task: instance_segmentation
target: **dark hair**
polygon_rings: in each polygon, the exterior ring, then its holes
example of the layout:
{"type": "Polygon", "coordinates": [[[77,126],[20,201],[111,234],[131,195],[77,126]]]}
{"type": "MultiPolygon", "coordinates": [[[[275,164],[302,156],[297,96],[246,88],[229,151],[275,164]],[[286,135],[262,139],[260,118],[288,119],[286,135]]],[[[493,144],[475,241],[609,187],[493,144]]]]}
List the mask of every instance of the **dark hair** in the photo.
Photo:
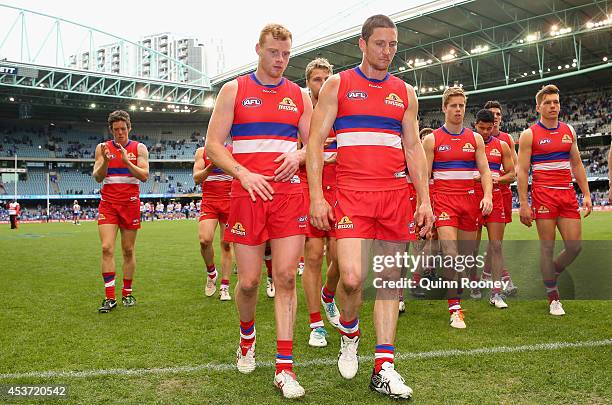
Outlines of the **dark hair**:
{"type": "Polygon", "coordinates": [[[495,108],[499,109],[501,112],[502,108],[501,104],[499,101],[495,100],[491,100],[486,102],[483,108],[489,110],[487,109],[495,108]]]}
{"type": "Polygon", "coordinates": [[[111,131],[112,131],[112,127],[114,122],[123,121],[125,122],[128,128],[131,128],[131,122],[129,114],[125,111],[121,110],[116,110],[109,114],[108,119],[108,126],[111,131]]]}
{"type": "Polygon", "coordinates": [[[435,131],[431,128],[427,127],[426,128],[422,128],[419,133],[419,137],[421,140],[426,136],[434,132],[435,131]]]}
{"type": "Polygon", "coordinates": [[[375,28],[393,28],[397,30],[395,23],[387,16],[379,14],[370,17],[365,21],[362,27],[361,33],[361,37],[367,42],[369,38],[373,33],[375,28]]]}
{"type": "Polygon", "coordinates": [[[481,109],[476,115],[476,123],[481,122],[490,123],[494,123],[494,116],[492,112],[486,109],[481,109]]]}

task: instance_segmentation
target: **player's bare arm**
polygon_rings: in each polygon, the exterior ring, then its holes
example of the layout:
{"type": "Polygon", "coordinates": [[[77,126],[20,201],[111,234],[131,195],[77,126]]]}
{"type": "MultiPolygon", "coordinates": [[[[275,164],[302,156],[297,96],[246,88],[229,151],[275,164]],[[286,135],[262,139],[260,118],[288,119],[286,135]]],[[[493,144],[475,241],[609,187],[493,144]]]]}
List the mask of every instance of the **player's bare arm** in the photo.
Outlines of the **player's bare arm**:
{"type": "Polygon", "coordinates": [[[478,170],[480,174],[480,179],[484,195],[480,203],[480,208],[483,215],[488,215],[492,210],[492,176],[488,165],[488,161],[486,155],[484,142],[480,134],[474,134],[476,146],[475,157],[478,170]]]}
{"type": "Polygon", "coordinates": [[[196,151],[194,159],[193,174],[194,183],[199,184],[206,180],[206,179],[211,173],[214,168],[214,164],[205,165],[204,154],[204,148],[200,146],[196,151]]]}
{"type": "Polygon", "coordinates": [[[149,170],[148,154],[148,150],[144,144],[140,143],[138,145],[138,156],[136,164],[131,163],[128,157],[127,151],[121,144],[117,143],[119,147],[121,155],[122,160],[131,174],[136,178],[142,182],[146,182],[148,180],[149,170]]]}
{"type": "Polygon", "coordinates": [[[323,154],[324,144],[336,118],[338,107],[338,102],[337,98],[340,81],[339,75],[332,75],[324,84],[320,91],[317,105],[312,116],[309,133],[306,164],[311,203],[310,208],[311,223],[319,229],[326,230],[330,229],[330,221],[335,221],[332,209],[324,198],[322,187],[323,154]]]}
{"type": "Polygon", "coordinates": [[[304,108],[303,113],[298,123],[298,135],[304,147],[296,151],[280,155],[275,161],[276,163],[283,162],[275,171],[275,181],[280,182],[289,181],[297,171],[300,165],[305,164],[306,152],[306,148],[308,141],[308,136],[313,109],[312,102],[307,92],[302,89],[301,92],[304,108]]]}
{"type": "Polygon", "coordinates": [[[205,147],[209,158],[215,165],[239,181],[244,189],[248,192],[252,200],[255,201],[257,195],[265,201],[271,200],[274,190],[268,181],[273,180],[273,176],[265,176],[251,172],[246,168],[238,163],[224,145],[224,143],[230,133],[234,116],[234,105],[238,87],[237,79],[225,84],[220,91],[216,101],[207,131],[206,142],[205,147]]]}
{"type": "Polygon", "coordinates": [[[504,174],[497,181],[498,183],[509,184],[513,183],[516,180],[515,162],[513,157],[515,153],[511,150],[507,143],[501,141],[502,153],[502,163],[504,174]]]}
{"type": "Polygon", "coordinates": [[[532,214],[528,200],[528,187],[529,171],[531,163],[532,145],[533,135],[531,129],[527,129],[521,133],[519,140],[518,165],[517,170],[517,176],[519,200],[520,206],[519,213],[521,222],[525,225],[529,227],[532,225],[532,214]]]}
{"type": "Polygon", "coordinates": [[[419,133],[417,116],[418,112],[418,101],[413,87],[407,84],[408,106],[402,120],[402,138],[407,167],[416,191],[419,204],[414,217],[415,223],[420,229],[420,236],[424,237],[431,228],[433,224],[433,213],[430,200],[428,183],[429,177],[428,162],[422,145],[419,138],[419,133]]]}
{"type": "MultiPolygon", "coordinates": [[[[609,203],[612,204],[612,169],[610,163],[611,161],[612,163],[612,141],[610,147],[608,154],[608,168],[609,188],[609,203]]],[[[612,131],[612,123],[611,125],[611,133],[612,131]]]]}
{"type": "Polygon", "coordinates": [[[585,217],[589,216],[592,211],[592,202],[586,172],[580,156],[580,153],[577,144],[577,137],[574,128],[570,125],[568,125],[573,134],[573,143],[570,150],[570,161],[571,171],[583,195],[583,202],[582,207],[585,217]]]}
{"type": "Polygon", "coordinates": [[[107,174],[108,165],[111,159],[110,153],[106,144],[105,143],[101,143],[97,145],[95,152],[95,159],[94,168],[92,174],[96,182],[100,183],[103,181],[107,174]]]}

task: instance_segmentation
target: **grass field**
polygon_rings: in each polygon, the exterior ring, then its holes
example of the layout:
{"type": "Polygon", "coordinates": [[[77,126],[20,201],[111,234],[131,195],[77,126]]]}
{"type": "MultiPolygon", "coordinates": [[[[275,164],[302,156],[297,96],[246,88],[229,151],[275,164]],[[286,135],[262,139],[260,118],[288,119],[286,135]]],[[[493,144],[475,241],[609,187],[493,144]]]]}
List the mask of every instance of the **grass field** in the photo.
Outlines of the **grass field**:
{"type": "MultiPolygon", "coordinates": [[[[238,321],[234,303],[203,297],[203,264],[199,254],[195,221],[144,223],[137,242],[138,267],[134,284],[138,305],[129,309],[121,307],[106,315],[96,313],[103,291],[99,267],[99,243],[95,223],[85,223],[79,227],[69,224],[23,224],[17,232],[4,225],[0,229],[0,266],[2,309],[0,319],[0,384],[68,384],[70,403],[280,403],[284,401],[272,385],[275,344],[272,300],[266,298],[262,286],[257,316],[257,356],[262,365],[251,375],[240,375],[233,366],[238,338],[238,321]]],[[[444,301],[409,301],[406,313],[400,317],[396,346],[398,354],[397,368],[414,390],[413,403],[592,403],[612,403],[612,304],[606,300],[565,300],[566,317],[549,317],[539,278],[533,281],[541,291],[540,300],[510,300],[510,310],[492,310],[486,301],[465,300],[467,330],[450,329],[444,301]]],[[[299,306],[294,348],[295,370],[307,394],[302,403],[388,403],[367,388],[371,371],[374,336],[371,301],[366,301],[361,316],[362,336],[360,351],[363,361],[356,379],[349,381],[341,379],[335,365],[340,335],[328,326],[330,344],[325,349],[308,348],[308,316],[298,278],[299,306]]],[[[584,223],[584,238],[596,241],[612,240],[612,213],[596,213],[584,223]]],[[[508,231],[508,239],[536,240],[535,229],[526,229],[515,220],[508,231]]],[[[513,270],[519,286],[537,267],[537,258],[522,258],[533,263],[513,270]]],[[[600,284],[609,289],[611,282],[609,274],[600,284]]],[[[605,260],[609,269],[610,257],[605,254],[597,260],[605,260]]]]}

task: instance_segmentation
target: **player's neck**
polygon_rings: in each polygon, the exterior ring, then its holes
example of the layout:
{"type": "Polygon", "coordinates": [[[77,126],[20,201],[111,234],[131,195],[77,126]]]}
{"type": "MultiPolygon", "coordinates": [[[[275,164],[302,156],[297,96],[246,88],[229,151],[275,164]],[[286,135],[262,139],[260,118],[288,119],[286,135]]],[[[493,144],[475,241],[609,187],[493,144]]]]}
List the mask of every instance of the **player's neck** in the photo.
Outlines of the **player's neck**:
{"type": "Polygon", "coordinates": [[[501,131],[498,128],[497,130],[493,130],[491,133],[491,136],[497,136],[499,135],[501,131]]]}
{"type": "Polygon", "coordinates": [[[282,75],[280,78],[276,78],[269,75],[262,69],[258,67],[254,73],[255,77],[256,77],[257,81],[263,85],[270,86],[275,86],[279,84],[282,80],[282,75]]]}
{"type": "Polygon", "coordinates": [[[447,122],[445,122],[444,125],[447,131],[453,134],[459,134],[462,130],[464,128],[463,123],[455,124],[447,122]]]}
{"type": "Polygon", "coordinates": [[[115,144],[119,144],[124,147],[129,143],[129,139],[126,139],[125,142],[120,142],[115,139],[113,139],[113,141],[115,144]]]}
{"type": "Polygon", "coordinates": [[[543,126],[544,125],[547,128],[557,128],[559,124],[559,122],[558,118],[554,119],[547,119],[541,116],[539,120],[543,126]]]}
{"type": "Polygon", "coordinates": [[[311,94],[310,96],[313,107],[313,109],[316,105],[318,101],[318,98],[316,98],[311,94]]]}
{"type": "Polygon", "coordinates": [[[363,60],[359,67],[362,73],[369,79],[382,80],[386,79],[388,73],[388,69],[380,70],[375,68],[366,61],[368,60],[363,60]]]}

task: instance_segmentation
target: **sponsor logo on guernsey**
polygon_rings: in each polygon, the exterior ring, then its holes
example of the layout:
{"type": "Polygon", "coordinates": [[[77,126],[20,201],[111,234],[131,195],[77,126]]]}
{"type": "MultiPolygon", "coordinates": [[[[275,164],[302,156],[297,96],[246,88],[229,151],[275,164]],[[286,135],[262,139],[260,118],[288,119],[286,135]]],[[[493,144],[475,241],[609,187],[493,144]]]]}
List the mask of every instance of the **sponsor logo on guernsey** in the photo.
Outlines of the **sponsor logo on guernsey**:
{"type": "Polygon", "coordinates": [[[441,152],[450,151],[451,149],[450,145],[440,145],[438,148],[438,152],[441,152]]]}
{"type": "Polygon", "coordinates": [[[397,95],[394,93],[390,93],[385,99],[385,104],[397,107],[404,108],[404,103],[402,99],[397,95]]]}
{"type": "Polygon", "coordinates": [[[127,155],[127,156],[129,160],[133,160],[137,158],[136,157],[132,152],[129,152],[127,155]]]}
{"type": "Polygon", "coordinates": [[[564,134],[562,138],[562,143],[573,143],[572,137],[568,134],[564,134]]]}
{"type": "Polygon", "coordinates": [[[240,222],[236,222],[232,228],[231,228],[230,232],[239,236],[246,236],[246,231],[244,227],[240,222]]]}
{"type": "Polygon", "coordinates": [[[279,104],[278,109],[280,110],[293,112],[297,112],[298,110],[297,106],[291,98],[287,97],[285,97],[279,104]]]}
{"type": "Polygon", "coordinates": [[[465,152],[475,152],[474,146],[470,143],[469,142],[465,144],[464,145],[462,149],[465,152]]]}
{"type": "Polygon", "coordinates": [[[491,150],[490,155],[493,156],[499,156],[497,157],[501,156],[501,154],[499,150],[495,148],[491,150]]]}
{"type": "Polygon", "coordinates": [[[367,92],[358,90],[351,90],[347,92],[346,97],[350,100],[364,100],[368,98],[368,96],[367,92]]]}
{"type": "Polygon", "coordinates": [[[345,216],[341,218],[337,225],[337,229],[352,229],[354,228],[354,224],[352,222],[348,217],[349,216],[345,216]]]}
{"type": "Polygon", "coordinates": [[[277,93],[277,91],[273,89],[262,89],[262,90],[264,93],[275,94],[277,93]]]}
{"type": "Polygon", "coordinates": [[[444,211],[439,215],[438,220],[443,221],[450,220],[450,218],[449,214],[444,211]]]}
{"type": "Polygon", "coordinates": [[[262,105],[263,103],[261,99],[254,97],[251,97],[247,98],[242,101],[242,105],[245,107],[258,107],[262,105]]]}
{"type": "Polygon", "coordinates": [[[368,86],[373,88],[382,89],[382,86],[370,83],[368,83],[368,86]]]}
{"type": "Polygon", "coordinates": [[[539,143],[540,145],[547,144],[551,143],[551,139],[547,138],[544,138],[539,141],[539,143]]]}

